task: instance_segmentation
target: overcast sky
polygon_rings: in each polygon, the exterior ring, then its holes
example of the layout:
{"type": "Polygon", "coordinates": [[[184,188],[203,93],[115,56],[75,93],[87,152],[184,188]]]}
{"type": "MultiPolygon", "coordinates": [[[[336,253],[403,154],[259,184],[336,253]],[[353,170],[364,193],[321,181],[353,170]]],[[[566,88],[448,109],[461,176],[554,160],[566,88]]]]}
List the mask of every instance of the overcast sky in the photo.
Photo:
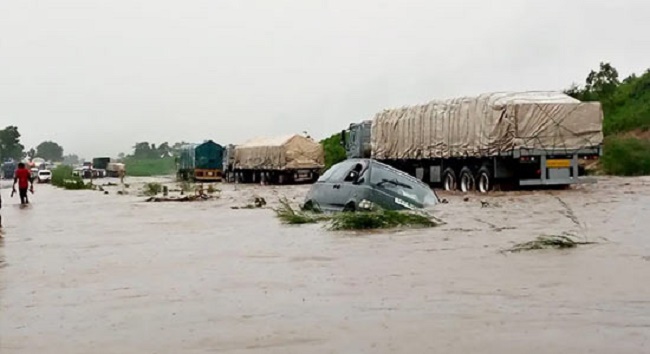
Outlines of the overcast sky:
{"type": "Polygon", "coordinates": [[[575,82],[580,82],[601,61],[610,61],[624,75],[650,68],[650,0],[498,0],[343,0],[337,1],[283,0],[0,0],[0,126],[17,125],[28,148],[50,139],[62,144],[66,152],[88,157],[129,152],[135,141],[163,142],[215,140],[220,143],[240,143],[252,137],[281,135],[306,131],[318,139],[340,130],[352,122],[368,119],[383,108],[419,103],[433,99],[505,90],[560,90],[575,82]]]}

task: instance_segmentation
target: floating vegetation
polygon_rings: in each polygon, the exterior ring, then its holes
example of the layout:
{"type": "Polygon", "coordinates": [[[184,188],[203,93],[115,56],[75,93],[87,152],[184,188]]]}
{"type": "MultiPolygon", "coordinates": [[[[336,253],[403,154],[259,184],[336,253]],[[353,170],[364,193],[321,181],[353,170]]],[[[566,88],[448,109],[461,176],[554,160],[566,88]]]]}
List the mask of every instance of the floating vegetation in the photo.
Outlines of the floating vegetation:
{"type": "Polygon", "coordinates": [[[364,212],[345,212],[334,214],[329,228],[334,231],[347,230],[360,230],[383,229],[388,229],[400,227],[417,228],[425,228],[438,226],[441,223],[427,214],[407,211],[396,211],[380,209],[379,210],[364,212]]]}
{"type": "Polygon", "coordinates": [[[152,183],[147,183],[144,185],[144,189],[143,193],[147,196],[155,196],[160,193],[162,192],[163,187],[160,183],[150,182],[152,183]]]}
{"type": "Polygon", "coordinates": [[[320,222],[320,221],[329,220],[331,217],[325,215],[307,211],[295,210],[290,204],[288,200],[283,198],[284,199],[280,199],[280,206],[274,209],[277,217],[281,219],[283,223],[288,224],[296,225],[305,224],[312,224],[320,222]]]}
{"type": "Polygon", "coordinates": [[[592,242],[576,241],[571,235],[567,234],[562,235],[543,235],[536,238],[535,240],[523,243],[516,244],[511,248],[505,250],[502,252],[515,253],[529,251],[549,249],[570,249],[578,247],[580,245],[585,245],[596,244],[592,242]]]}
{"type": "Polygon", "coordinates": [[[362,212],[344,212],[329,214],[322,214],[319,209],[311,206],[305,210],[295,210],[286,199],[280,199],[280,207],[275,209],[276,215],[286,224],[311,224],[323,221],[329,221],[328,229],[335,231],[350,230],[360,230],[387,229],[399,227],[424,228],[429,227],[434,227],[442,224],[442,222],[424,213],[408,211],[393,211],[380,209],[372,211],[362,212]]]}

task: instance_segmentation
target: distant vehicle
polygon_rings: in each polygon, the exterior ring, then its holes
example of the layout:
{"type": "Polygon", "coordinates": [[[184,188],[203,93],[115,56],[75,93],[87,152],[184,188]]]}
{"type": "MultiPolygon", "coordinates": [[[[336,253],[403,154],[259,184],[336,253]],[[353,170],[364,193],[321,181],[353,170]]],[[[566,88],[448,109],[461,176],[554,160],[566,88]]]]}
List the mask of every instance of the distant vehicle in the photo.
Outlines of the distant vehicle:
{"type": "Polygon", "coordinates": [[[14,178],[14,174],[17,167],[17,163],[13,161],[7,161],[2,164],[2,178],[7,179],[12,179],[14,178]]]}
{"type": "Polygon", "coordinates": [[[124,171],[125,171],[125,164],[121,163],[116,163],[112,162],[107,164],[106,173],[108,177],[120,177],[120,173],[124,171]]]}
{"type": "Polygon", "coordinates": [[[303,206],[306,210],[315,208],[325,211],[346,211],[369,210],[376,206],[390,210],[417,210],[436,205],[439,200],[434,191],[427,185],[415,178],[407,174],[382,163],[369,159],[349,159],[333,166],[322,175],[307,194],[303,206]]]}
{"type": "Polygon", "coordinates": [[[373,158],[406,172],[430,184],[439,186],[449,191],[459,190],[465,193],[475,191],[486,193],[496,186],[563,186],[588,181],[580,176],[579,159],[596,159],[601,155],[603,111],[599,102],[581,102],[562,93],[552,92],[505,92],[448,100],[437,100],[422,105],[385,110],[375,115],[374,119],[350,125],[349,130],[342,132],[341,139],[349,158],[373,158]]]}
{"type": "Polygon", "coordinates": [[[81,177],[81,178],[85,179],[89,179],[93,177],[93,172],[91,168],[86,166],[78,168],[77,168],[73,170],[73,176],[81,177]]]}
{"type": "Polygon", "coordinates": [[[179,179],[186,180],[192,180],[202,182],[217,182],[222,180],[223,170],[223,158],[224,148],[220,145],[211,140],[209,140],[201,144],[189,144],[183,148],[177,161],[177,174],[179,179]]]}
{"type": "Polygon", "coordinates": [[[97,158],[93,158],[92,163],[92,168],[100,170],[107,170],[108,165],[111,161],[111,159],[107,157],[101,157],[97,158]]]}
{"type": "Polygon", "coordinates": [[[302,135],[296,134],[271,138],[261,138],[253,139],[241,145],[229,146],[226,150],[224,165],[226,169],[227,180],[235,180],[242,183],[258,183],[263,182],[273,184],[283,184],[309,182],[316,181],[324,165],[324,151],[322,145],[310,138],[302,135]]]}
{"type": "Polygon", "coordinates": [[[35,167],[34,167],[30,169],[32,179],[37,179],[38,177],[38,175],[39,169],[35,167]]]}
{"type": "Polygon", "coordinates": [[[50,170],[39,170],[37,174],[37,179],[38,183],[50,183],[51,181],[52,174],[50,170]]]}

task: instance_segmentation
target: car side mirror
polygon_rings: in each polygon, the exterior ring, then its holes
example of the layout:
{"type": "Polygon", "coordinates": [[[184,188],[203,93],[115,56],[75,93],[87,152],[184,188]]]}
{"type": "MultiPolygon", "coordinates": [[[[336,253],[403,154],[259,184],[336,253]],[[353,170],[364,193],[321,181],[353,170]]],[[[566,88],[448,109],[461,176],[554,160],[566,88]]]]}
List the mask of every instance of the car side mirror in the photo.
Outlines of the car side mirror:
{"type": "Polygon", "coordinates": [[[346,147],[347,143],[346,135],[346,131],[342,129],[340,137],[340,142],[341,146],[346,147]]]}

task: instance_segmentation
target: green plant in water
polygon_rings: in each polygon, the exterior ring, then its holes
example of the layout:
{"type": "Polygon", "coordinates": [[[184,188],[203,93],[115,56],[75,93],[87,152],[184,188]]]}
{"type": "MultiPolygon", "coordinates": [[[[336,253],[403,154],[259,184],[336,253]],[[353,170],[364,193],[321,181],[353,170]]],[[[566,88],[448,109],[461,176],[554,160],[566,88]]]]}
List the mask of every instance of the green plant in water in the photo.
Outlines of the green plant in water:
{"type": "Polygon", "coordinates": [[[579,245],[584,245],[595,244],[592,242],[586,242],[578,241],[571,237],[571,235],[565,234],[561,235],[543,235],[538,237],[532,241],[517,244],[510,248],[501,252],[518,253],[516,252],[550,249],[570,249],[575,248],[579,245]]]}
{"type": "Polygon", "coordinates": [[[420,213],[397,211],[379,209],[379,210],[364,212],[344,212],[333,215],[330,226],[330,230],[338,231],[343,230],[359,230],[386,229],[400,227],[423,228],[439,226],[440,222],[434,220],[428,215],[420,213]]]}
{"type": "Polygon", "coordinates": [[[188,181],[181,181],[178,183],[178,187],[181,191],[185,193],[194,192],[195,188],[194,184],[193,184],[188,181]]]}
{"type": "Polygon", "coordinates": [[[386,229],[398,227],[433,227],[442,224],[442,222],[424,213],[385,210],[381,209],[364,212],[343,212],[331,214],[322,214],[319,208],[311,206],[306,210],[299,211],[292,208],[289,202],[285,199],[280,199],[280,207],[274,209],[277,216],[286,224],[306,224],[317,223],[323,221],[330,221],[329,229],[334,231],[349,230],[359,230],[386,229]]]}
{"type": "Polygon", "coordinates": [[[209,186],[208,184],[207,193],[210,194],[214,194],[218,192],[220,192],[222,191],[214,187],[214,185],[210,184],[209,186]]]}
{"type": "Polygon", "coordinates": [[[163,186],[159,183],[152,182],[144,185],[144,189],[143,193],[147,196],[155,196],[160,193],[161,193],[162,189],[163,186]]]}
{"type": "Polygon", "coordinates": [[[288,224],[292,224],[296,225],[303,224],[310,224],[317,223],[321,221],[330,219],[327,216],[311,212],[307,212],[293,209],[288,200],[284,199],[280,199],[280,206],[274,209],[277,217],[281,219],[283,223],[288,224]]]}
{"type": "Polygon", "coordinates": [[[84,183],[83,179],[78,176],[73,176],[73,171],[72,167],[65,165],[61,165],[52,170],[52,176],[51,181],[52,185],[62,188],[70,190],[76,190],[91,189],[92,185],[84,183]]]}

